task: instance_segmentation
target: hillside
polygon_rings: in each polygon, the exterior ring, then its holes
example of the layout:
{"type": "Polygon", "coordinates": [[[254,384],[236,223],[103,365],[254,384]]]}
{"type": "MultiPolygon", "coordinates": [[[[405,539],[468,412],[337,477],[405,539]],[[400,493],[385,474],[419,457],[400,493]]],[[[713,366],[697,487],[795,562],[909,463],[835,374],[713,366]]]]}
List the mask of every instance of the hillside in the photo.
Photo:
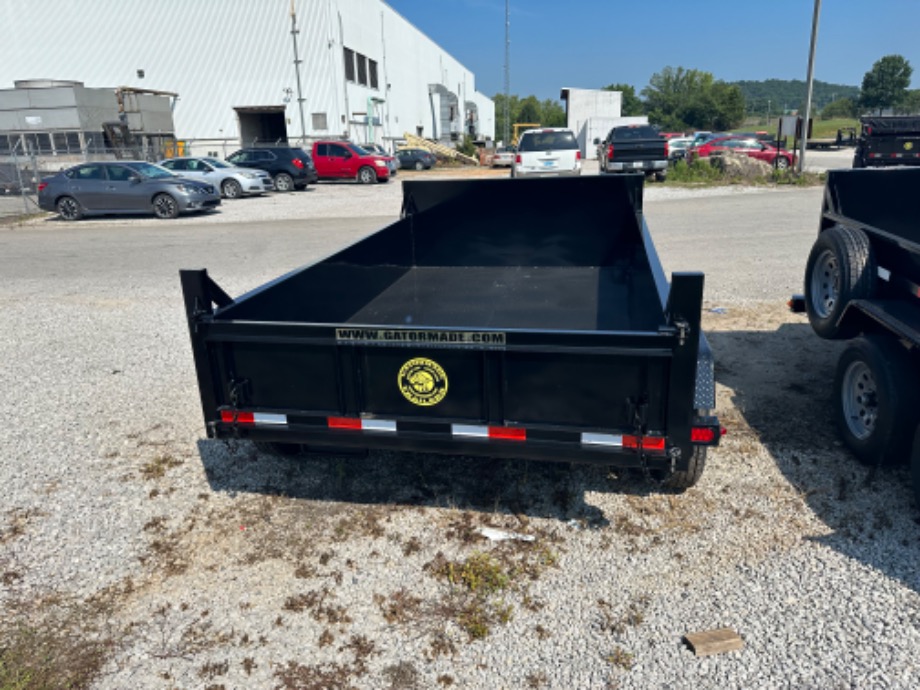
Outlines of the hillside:
{"type": "MultiPolygon", "coordinates": [[[[738,81],[729,83],[739,86],[745,98],[747,112],[763,115],[769,110],[771,115],[778,115],[784,110],[796,110],[803,107],[806,94],[806,83],[802,80],[785,80],[771,79],[762,81],[738,81]]],[[[812,107],[819,110],[834,100],[846,97],[857,99],[860,89],[856,86],[833,84],[814,80],[812,107]]]]}

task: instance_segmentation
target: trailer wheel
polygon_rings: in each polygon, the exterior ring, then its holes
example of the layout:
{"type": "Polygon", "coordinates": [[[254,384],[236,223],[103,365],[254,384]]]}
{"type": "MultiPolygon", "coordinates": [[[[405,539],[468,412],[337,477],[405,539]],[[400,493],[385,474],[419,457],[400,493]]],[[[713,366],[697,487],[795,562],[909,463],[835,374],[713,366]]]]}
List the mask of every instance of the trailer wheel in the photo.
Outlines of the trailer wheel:
{"type": "Polygon", "coordinates": [[[838,323],[850,300],[872,297],[876,271],[874,255],[867,236],[862,230],[841,226],[834,226],[820,233],[810,252],[806,266],[804,287],[806,309],[811,326],[819,336],[829,339],[846,339],[856,334],[852,325],[838,323]]]}
{"type": "Polygon", "coordinates": [[[839,357],[834,381],[835,403],[834,416],[846,444],[861,463],[872,466],[904,461],[916,425],[915,418],[918,400],[914,366],[905,350],[894,337],[872,334],[854,339],[839,357]]]}
{"type": "Polygon", "coordinates": [[[688,469],[684,471],[675,471],[668,474],[662,479],[662,485],[667,488],[676,491],[681,492],[695,485],[702,475],[705,465],[707,453],[707,448],[703,446],[695,446],[690,461],[688,469]]]}
{"type": "Polygon", "coordinates": [[[916,504],[920,508],[920,426],[919,424],[914,435],[911,457],[911,475],[916,504]]]}

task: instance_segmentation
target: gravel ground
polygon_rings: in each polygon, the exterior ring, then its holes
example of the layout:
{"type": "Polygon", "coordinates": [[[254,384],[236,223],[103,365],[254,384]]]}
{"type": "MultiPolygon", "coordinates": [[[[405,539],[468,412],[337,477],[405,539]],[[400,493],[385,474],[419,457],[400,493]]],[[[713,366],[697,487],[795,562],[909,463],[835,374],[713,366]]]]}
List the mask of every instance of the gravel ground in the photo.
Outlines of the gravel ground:
{"type": "MultiPolygon", "coordinates": [[[[838,346],[816,339],[804,319],[787,313],[776,292],[768,298],[709,298],[704,322],[717,356],[718,412],[730,433],[713,453],[700,485],[681,495],[662,493],[640,477],[560,464],[500,462],[377,452],[366,457],[322,455],[286,458],[261,455],[249,444],[205,441],[175,267],[210,256],[230,275],[220,283],[234,294],[286,270],[286,262],[324,254],[370,231],[398,213],[399,184],[374,187],[325,185],[309,192],[226,203],[221,213],[164,224],[145,219],[106,219],[71,225],[49,219],[0,229],[0,350],[6,431],[0,437],[0,549],[1,661],[26,664],[36,649],[93,688],[803,688],[915,688],[920,677],[920,541],[905,470],[877,473],[862,468],[841,448],[830,423],[828,383],[838,346]],[[743,650],[698,659],[681,641],[686,633],[730,626],[745,640],[743,650]],[[249,223],[291,219],[282,247],[246,231],[249,223]],[[484,526],[534,538],[493,541],[479,534],[484,526]],[[350,217],[354,220],[311,225],[302,220],[307,205],[310,219],[350,217]],[[100,270],[93,253],[103,251],[110,268],[100,270]]],[[[646,197],[649,215],[668,221],[700,195],[651,186],[646,197]]],[[[783,206],[807,192],[731,189],[706,191],[714,209],[743,193],[783,206]]],[[[734,259],[754,266],[774,249],[767,242],[734,259]]],[[[720,228],[696,227],[687,215],[682,222],[705,243],[720,228]]],[[[802,224],[813,234],[818,207],[802,224]]],[[[665,244],[680,241],[676,234],[662,232],[665,244]]]]}

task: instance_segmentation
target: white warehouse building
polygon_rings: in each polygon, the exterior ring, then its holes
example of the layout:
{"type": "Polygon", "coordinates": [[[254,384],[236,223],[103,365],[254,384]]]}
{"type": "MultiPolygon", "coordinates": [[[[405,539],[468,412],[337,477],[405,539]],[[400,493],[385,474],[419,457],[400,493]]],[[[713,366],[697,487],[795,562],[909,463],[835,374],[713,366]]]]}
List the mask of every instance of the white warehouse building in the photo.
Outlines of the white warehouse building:
{"type": "MultiPolygon", "coordinates": [[[[171,101],[175,135],[191,153],[216,152],[225,155],[240,145],[332,138],[379,143],[389,149],[407,133],[444,142],[456,141],[468,132],[481,141],[494,138],[494,106],[492,100],[476,91],[474,74],[381,0],[42,0],[40,11],[34,0],[3,0],[0,6],[4,48],[0,68],[0,97],[17,82],[32,82],[53,89],[56,82],[80,82],[88,88],[122,88],[179,94],[171,101]]],[[[22,128],[41,127],[41,113],[21,112],[22,128]]]]}

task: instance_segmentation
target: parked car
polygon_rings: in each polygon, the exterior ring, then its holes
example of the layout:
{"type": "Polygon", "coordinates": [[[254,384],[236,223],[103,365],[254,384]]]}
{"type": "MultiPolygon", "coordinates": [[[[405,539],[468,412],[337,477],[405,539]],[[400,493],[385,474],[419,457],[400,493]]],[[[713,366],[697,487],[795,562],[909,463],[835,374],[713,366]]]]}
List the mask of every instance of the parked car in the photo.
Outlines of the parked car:
{"type": "Polygon", "coordinates": [[[745,155],[765,162],[782,170],[791,167],[795,161],[795,155],[788,151],[774,147],[752,138],[723,137],[723,138],[714,139],[696,148],[694,153],[700,157],[705,157],[722,154],[726,152],[732,152],[745,155]]]}
{"type": "Polygon", "coordinates": [[[410,148],[408,149],[400,149],[396,151],[396,157],[401,168],[411,168],[417,170],[429,169],[436,164],[436,156],[430,152],[426,150],[418,148],[410,148]]]}
{"type": "Polygon", "coordinates": [[[144,161],[117,161],[80,164],[43,179],[38,186],[38,200],[40,208],[47,211],[56,211],[62,219],[70,221],[77,220],[85,216],[111,214],[152,214],[159,218],[176,218],[180,213],[200,211],[214,208],[221,203],[220,193],[214,185],[180,177],[160,166],[144,161]]]}
{"type": "Polygon", "coordinates": [[[669,162],[673,163],[687,157],[687,152],[693,141],[693,137],[676,137],[668,139],[669,150],[668,148],[668,156],[669,162]]]}
{"type": "Polygon", "coordinates": [[[351,142],[334,140],[323,140],[313,142],[312,157],[320,179],[353,179],[361,183],[388,182],[390,175],[390,169],[385,157],[374,154],[351,142]]]}
{"type": "Polygon", "coordinates": [[[386,158],[390,169],[390,176],[396,176],[400,166],[395,156],[389,154],[382,145],[374,143],[368,144],[361,144],[361,149],[362,148],[370,153],[382,156],[386,158]]]}
{"type": "Polygon", "coordinates": [[[562,128],[527,129],[521,134],[518,140],[514,163],[511,170],[511,177],[574,175],[581,175],[581,152],[574,134],[570,129],[562,128]]]}
{"type": "Polygon", "coordinates": [[[252,168],[239,168],[219,159],[187,157],[189,158],[173,158],[160,161],[160,165],[184,177],[211,183],[217,187],[224,198],[236,198],[243,195],[258,194],[275,189],[271,175],[268,172],[252,168]]]}
{"type": "Polygon", "coordinates": [[[318,177],[316,168],[309,153],[299,147],[284,145],[286,146],[255,147],[243,148],[227,156],[227,161],[235,166],[259,169],[267,172],[273,177],[275,191],[286,192],[296,189],[305,189],[308,185],[317,181],[318,177]]]}
{"type": "Polygon", "coordinates": [[[498,149],[492,158],[491,167],[510,167],[514,165],[516,151],[514,147],[503,147],[498,149]]]}

